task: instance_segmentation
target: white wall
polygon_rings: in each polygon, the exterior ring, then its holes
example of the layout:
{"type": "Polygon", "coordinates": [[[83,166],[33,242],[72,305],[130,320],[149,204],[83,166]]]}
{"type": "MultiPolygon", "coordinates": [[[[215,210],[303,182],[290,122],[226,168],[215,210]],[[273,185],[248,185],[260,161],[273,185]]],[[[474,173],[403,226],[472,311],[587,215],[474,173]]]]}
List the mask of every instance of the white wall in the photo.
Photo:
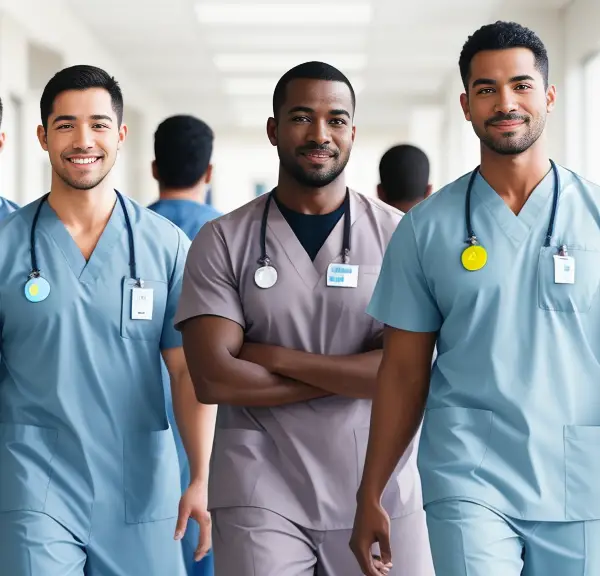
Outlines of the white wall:
{"type": "MultiPolygon", "coordinates": [[[[586,60],[600,51],[600,3],[596,0],[576,0],[565,10],[565,53],[564,57],[566,73],[564,92],[564,105],[566,162],[569,168],[581,173],[585,173],[585,129],[589,121],[585,114],[585,103],[584,96],[585,92],[583,66],[586,60]]],[[[598,133],[599,127],[595,126],[590,128],[598,133]]],[[[596,98],[600,98],[600,94],[596,94],[596,98]]]]}
{"type": "MultiPolygon", "coordinates": [[[[135,122],[137,134],[131,136],[132,146],[127,152],[127,165],[117,171],[115,184],[126,193],[143,202],[152,197],[156,187],[149,168],[153,156],[152,137],[155,127],[165,115],[163,103],[146,90],[144,86],[136,82],[132,75],[119,64],[119,60],[101,40],[94,37],[61,0],[28,0],[22,3],[11,0],[0,0],[0,95],[4,99],[14,96],[23,101],[23,145],[19,152],[26,160],[22,182],[23,186],[18,198],[21,203],[31,201],[46,191],[48,179],[47,157],[41,150],[35,134],[39,122],[39,100],[42,88],[31,84],[44,73],[44,61],[57,62],[56,58],[49,57],[39,60],[46,46],[64,67],[76,64],[90,64],[98,66],[115,76],[121,85],[126,105],[140,114],[142,119],[135,122]],[[29,56],[29,50],[33,42],[37,45],[38,56],[33,67],[29,56]]],[[[16,196],[12,191],[0,191],[8,196],[16,196]]],[[[48,80],[55,71],[45,70],[48,80]]]]}

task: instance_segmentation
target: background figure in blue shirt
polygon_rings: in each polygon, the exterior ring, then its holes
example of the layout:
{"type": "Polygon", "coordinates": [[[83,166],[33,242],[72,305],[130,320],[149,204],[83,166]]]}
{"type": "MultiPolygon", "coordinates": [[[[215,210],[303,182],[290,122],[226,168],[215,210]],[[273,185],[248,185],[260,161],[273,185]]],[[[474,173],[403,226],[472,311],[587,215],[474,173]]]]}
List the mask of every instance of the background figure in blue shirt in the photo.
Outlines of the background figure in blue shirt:
{"type": "MultiPolygon", "coordinates": [[[[5,198],[0,197],[0,220],[2,219],[19,208],[15,203],[5,198]]],[[[2,152],[4,146],[5,140],[5,133],[0,132],[0,152],[2,152]]],[[[2,101],[0,98],[0,129],[2,124],[3,108],[2,101]]]]}
{"type": "MultiPolygon", "coordinates": [[[[152,165],[153,175],[159,184],[160,200],[148,207],[175,223],[192,240],[204,223],[217,217],[221,214],[205,203],[206,187],[210,181],[212,170],[211,159],[214,135],[210,127],[202,121],[192,116],[179,115],[168,118],[160,124],[155,134],[155,160],[152,165]]],[[[214,571],[212,553],[199,562],[194,561],[194,551],[198,543],[199,527],[194,520],[190,520],[183,542],[183,548],[186,566],[189,576],[212,576],[214,571]]],[[[182,486],[189,486],[190,470],[183,445],[175,424],[169,390],[169,386],[165,386],[168,413],[175,435],[180,465],[182,486]]],[[[168,373],[163,365],[163,377],[168,379],[168,373]]]]}

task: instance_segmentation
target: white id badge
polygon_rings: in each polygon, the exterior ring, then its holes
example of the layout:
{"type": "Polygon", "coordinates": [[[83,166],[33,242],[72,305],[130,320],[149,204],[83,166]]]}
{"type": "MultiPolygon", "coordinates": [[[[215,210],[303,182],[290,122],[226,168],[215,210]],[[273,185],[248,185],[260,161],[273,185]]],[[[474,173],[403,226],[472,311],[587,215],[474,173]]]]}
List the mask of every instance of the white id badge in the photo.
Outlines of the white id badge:
{"type": "Polygon", "coordinates": [[[554,255],[554,279],[556,284],[575,284],[575,261],[573,257],[567,256],[554,255]]]}
{"type": "Polygon", "coordinates": [[[132,290],[132,301],[131,320],[151,320],[153,312],[153,289],[149,288],[144,288],[134,287],[132,290]]]}
{"type": "Polygon", "coordinates": [[[356,288],[358,287],[358,278],[359,266],[339,263],[332,263],[328,266],[327,275],[327,286],[333,287],[356,288]]]}

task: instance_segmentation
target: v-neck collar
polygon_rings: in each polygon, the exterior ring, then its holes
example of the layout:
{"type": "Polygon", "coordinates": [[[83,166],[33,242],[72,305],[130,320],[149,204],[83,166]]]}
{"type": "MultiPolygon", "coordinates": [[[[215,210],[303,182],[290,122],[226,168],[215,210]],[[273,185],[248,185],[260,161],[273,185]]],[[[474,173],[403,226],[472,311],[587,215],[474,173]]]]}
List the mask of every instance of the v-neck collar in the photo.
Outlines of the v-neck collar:
{"type": "MultiPolygon", "coordinates": [[[[309,289],[313,290],[326,272],[330,263],[342,262],[341,256],[343,240],[344,216],[342,216],[334,227],[313,261],[300,242],[277,206],[277,202],[271,202],[268,220],[268,230],[279,243],[289,260],[309,289]]],[[[365,205],[356,192],[349,190],[350,197],[351,227],[365,211],[365,205]]],[[[267,253],[272,253],[269,243],[273,241],[267,233],[267,253]]],[[[352,262],[352,241],[351,243],[350,262],[352,262]]],[[[277,269],[277,261],[272,262],[277,269]]]]}
{"type": "MultiPolygon", "coordinates": [[[[508,237],[516,244],[522,243],[527,237],[540,218],[545,216],[547,212],[544,208],[553,195],[555,180],[552,168],[531,193],[517,216],[500,196],[478,172],[473,186],[474,192],[485,206],[508,237]]],[[[483,230],[477,235],[483,239],[483,230]]]]}
{"type": "MultiPolygon", "coordinates": [[[[110,267],[109,259],[115,244],[120,237],[126,230],[124,215],[119,201],[115,198],[115,203],[110,217],[87,263],[77,244],[63,223],[48,202],[41,208],[38,224],[38,230],[49,235],[63,255],[76,278],[83,284],[90,284],[96,281],[104,267],[110,267]]],[[[44,261],[50,257],[38,251],[38,258],[42,268],[44,261]]]]}

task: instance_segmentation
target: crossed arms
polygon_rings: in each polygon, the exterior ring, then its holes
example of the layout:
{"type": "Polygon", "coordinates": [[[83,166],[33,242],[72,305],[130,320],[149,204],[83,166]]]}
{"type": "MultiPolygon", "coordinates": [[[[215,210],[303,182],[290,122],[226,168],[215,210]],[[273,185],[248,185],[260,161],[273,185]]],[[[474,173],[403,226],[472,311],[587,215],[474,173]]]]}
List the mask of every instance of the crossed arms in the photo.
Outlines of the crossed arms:
{"type": "Polygon", "coordinates": [[[355,398],[370,398],[374,396],[376,380],[382,355],[381,349],[353,355],[320,355],[265,344],[245,343],[242,326],[232,321],[218,316],[199,316],[186,321],[182,329],[185,354],[198,401],[204,404],[221,404],[268,407],[289,404],[334,395],[340,395],[355,398]]]}

